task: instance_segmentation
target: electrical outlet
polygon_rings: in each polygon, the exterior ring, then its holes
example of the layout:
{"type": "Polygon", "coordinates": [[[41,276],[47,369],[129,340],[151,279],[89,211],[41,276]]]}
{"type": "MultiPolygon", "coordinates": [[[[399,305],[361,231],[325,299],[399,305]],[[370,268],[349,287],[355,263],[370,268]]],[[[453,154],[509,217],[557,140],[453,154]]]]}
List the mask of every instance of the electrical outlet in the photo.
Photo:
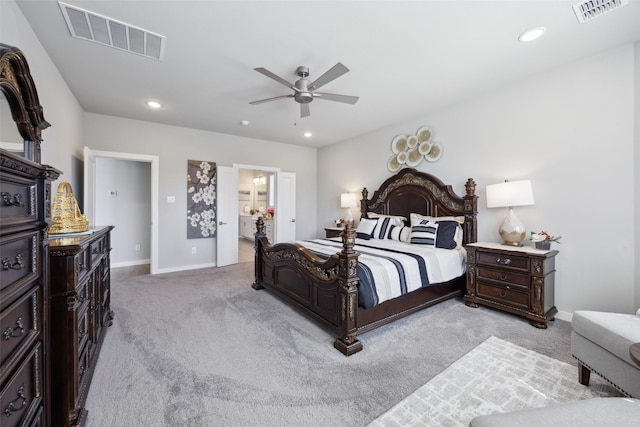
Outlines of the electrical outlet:
{"type": "Polygon", "coordinates": [[[197,248],[196,247],[192,247],[191,249],[191,253],[194,254],[198,253],[197,252],[197,248]]]}
{"type": "Polygon", "coordinates": [[[141,246],[140,244],[136,244],[135,247],[135,251],[139,251],[141,250],[141,246]]]}

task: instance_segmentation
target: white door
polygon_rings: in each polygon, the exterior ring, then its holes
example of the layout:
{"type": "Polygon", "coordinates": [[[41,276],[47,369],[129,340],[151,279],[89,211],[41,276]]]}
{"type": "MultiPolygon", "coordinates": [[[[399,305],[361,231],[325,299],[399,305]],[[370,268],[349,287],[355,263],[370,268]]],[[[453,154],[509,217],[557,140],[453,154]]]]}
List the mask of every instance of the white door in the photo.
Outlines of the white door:
{"type": "Polygon", "coordinates": [[[296,234],[296,177],[295,173],[287,172],[277,172],[276,197],[276,208],[275,217],[276,221],[275,240],[276,243],[294,241],[296,234]]]}
{"type": "Polygon", "coordinates": [[[219,267],[238,263],[238,236],[239,224],[238,201],[238,170],[234,168],[222,166],[217,166],[217,223],[216,248],[217,260],[216,265],[219,267]]]}

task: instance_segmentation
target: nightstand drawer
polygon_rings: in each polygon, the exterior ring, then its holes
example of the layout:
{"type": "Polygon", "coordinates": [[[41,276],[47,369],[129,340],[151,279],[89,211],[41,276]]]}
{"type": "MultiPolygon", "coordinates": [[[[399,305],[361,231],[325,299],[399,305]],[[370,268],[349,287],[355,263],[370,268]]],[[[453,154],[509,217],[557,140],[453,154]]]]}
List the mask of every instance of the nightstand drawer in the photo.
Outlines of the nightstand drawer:
{"type": "Polygon", "coordinates": [[[525,256],[521,256],[508,254],[490,253],[478,251],[477,256],[477,263],[490,266],[495,266],[503,268],[509,268],[521,270],[525,272],[529,272],[529,258],[525,256]]]}
{"type": "Polygon", "coordinates": [[[501,286],[496,286],[483,282],[478,282],[478,286],[477,295],[498,302],[514,307],[519,307],[525,310],[529,310],[529,294],[518,291],[513,289],[508,286],[503,287],[501,286]]]}
{"type": "Polygon", "coordinates": [[[479,279],[487,279],[499,282],[505,285],[509,285],[513,287],[519,288],[525,291],[529,290],[530,282],[529,275],[517,273],[503,269],[502,270],[479,267],[477,275],[479,279]]]}

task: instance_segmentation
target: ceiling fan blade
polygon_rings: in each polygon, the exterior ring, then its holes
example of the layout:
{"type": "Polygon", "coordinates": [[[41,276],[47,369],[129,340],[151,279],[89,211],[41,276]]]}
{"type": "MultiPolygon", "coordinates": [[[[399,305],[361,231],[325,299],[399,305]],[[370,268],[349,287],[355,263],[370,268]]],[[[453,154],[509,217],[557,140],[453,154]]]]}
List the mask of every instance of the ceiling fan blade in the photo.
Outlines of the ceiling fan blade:
{"type": "Polygon", "coordinates": [[[308,86],[309,90],[315,90],[323,86],[333,80],[341,76],[349,71],[349,69],[341,63],[339,62],[308,86]]]}
{"type": "Polygon", "coordinates": [[[304,118],[310,116],[310,108],[308,103],[306,104],[300,104],[301,119],[302,118],[304,118]]]}
{"type": "Polygon", "coordinates": [[[283,95],[275,97],[259,100],[253,101],[248,104],[254,105],[263,103],[280,99],[289,98],[293,97],[294,95],[290,94],[292,95],[283,95]]]}
{"type": "Polygon", "coordinates": [[[293,83],[291,83],[277,75],[268,70],[264,68],[260,67],[261,68],[254,68],[254,70],[280,83],[287,87],[296,91],[298,91],[298,90],[293,83]]]}
{"type": "Polygon", "coordinates": [[[313,95],[318,98],[327,100],[334,101],[351,104],[355,104],[360,98],[356,96],[351,96],[345,95],[335,94],[319,92],[314,92],[313,95]]]}

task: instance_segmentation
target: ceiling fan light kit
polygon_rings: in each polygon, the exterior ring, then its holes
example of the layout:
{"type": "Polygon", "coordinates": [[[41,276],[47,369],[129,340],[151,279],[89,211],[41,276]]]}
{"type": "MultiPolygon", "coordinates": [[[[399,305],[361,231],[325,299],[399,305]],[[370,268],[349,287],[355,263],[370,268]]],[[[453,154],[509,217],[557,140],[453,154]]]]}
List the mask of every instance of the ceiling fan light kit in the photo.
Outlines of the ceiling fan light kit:
{"type": "Polygon", "coordinates": [[[345,103],[354,104],[358,101],[359,97],[346,95],[318,92],[316,90],[328,83],[348,72],[349,69],[339,62],[314,81],[310,82],[308,78],[309,74],[309,67],[305,66],[299,66],[296,70],[296,74],[299,78],[294,84],[268,70],[262,67],[256,68],[254,70],[293,90],[293,94],[278,96],[254,101],[250,102],[251,106],[280,99],[291,98],[300,105],[300,114],[302,118],[310,116],[309,104],[316,98],[345,103]]]}

